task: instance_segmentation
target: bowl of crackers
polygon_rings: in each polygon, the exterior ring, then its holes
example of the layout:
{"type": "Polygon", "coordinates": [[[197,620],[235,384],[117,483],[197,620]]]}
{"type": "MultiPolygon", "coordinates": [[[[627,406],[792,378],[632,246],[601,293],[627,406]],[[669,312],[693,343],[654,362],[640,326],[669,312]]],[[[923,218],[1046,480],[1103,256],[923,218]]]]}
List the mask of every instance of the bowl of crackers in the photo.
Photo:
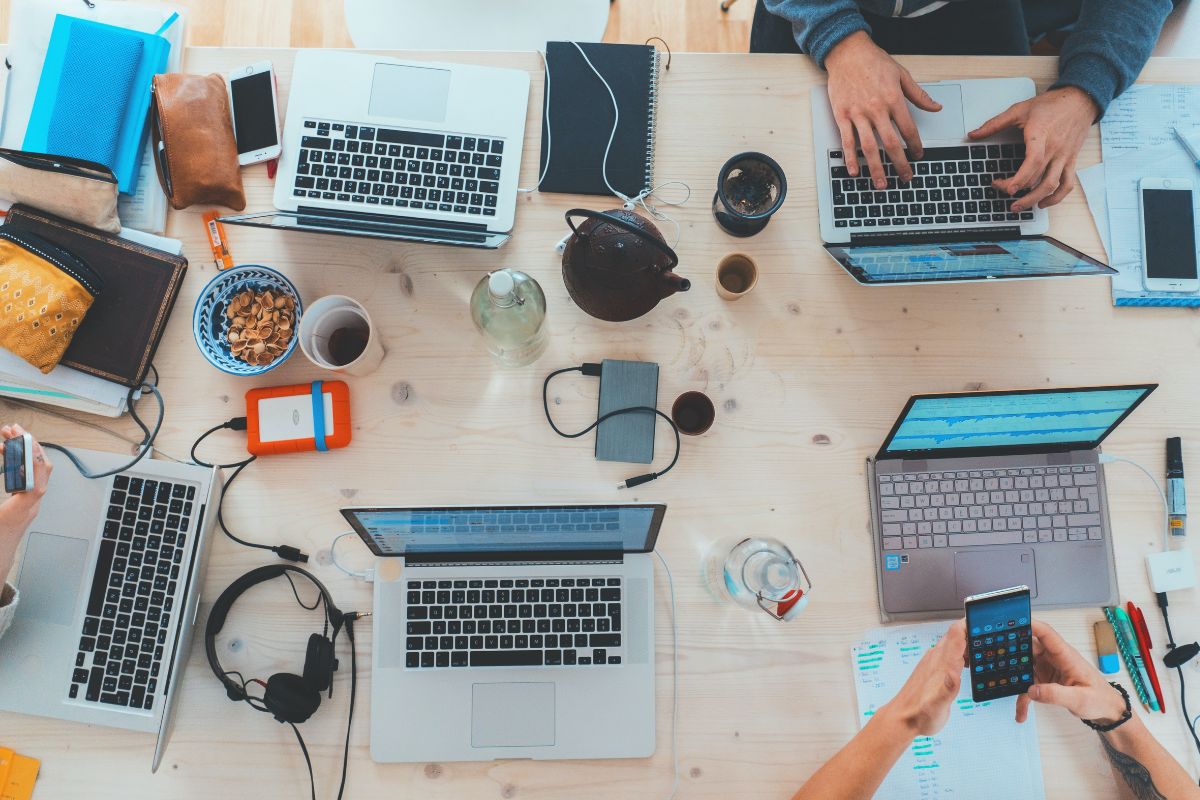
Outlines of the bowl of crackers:
{"type": "Polygon", "coordinates": [[[193,331],[198,347],[209,362],[228,374],[248,376],[263,374],[277,367],[290,356],[298,341],[297,332],[302,309],[300,297],[292,283],[278,271],[263,266],[247,265],[220,272],[202,291],[197,301],[193,317],[193,331]]]}

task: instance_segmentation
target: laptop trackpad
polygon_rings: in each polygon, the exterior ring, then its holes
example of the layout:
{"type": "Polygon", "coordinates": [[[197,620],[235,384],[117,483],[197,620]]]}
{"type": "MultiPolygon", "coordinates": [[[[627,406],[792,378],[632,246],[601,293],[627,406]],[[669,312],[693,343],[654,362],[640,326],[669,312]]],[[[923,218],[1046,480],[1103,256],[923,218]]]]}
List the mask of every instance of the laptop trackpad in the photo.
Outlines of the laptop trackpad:
{"type": "Polygon", "coordinates": [[[958,140],[966,137],[961,94],[961,86],[957,84],[944,85],[925,84],[921,85],[931,97],[943,107],[939,112],[926,112],[915,107],[911,102],[907,102],[908,109],[923,140],[958,140]]]}
{"type": "Polygon", "coordinates": [[[533,683],[499,683],[473,684],[472,689],[472,747],[518,747],[551,746],[555,744],[555,684],[551,682],[533,683]]]}
{"type": "Polygon", "coordinates": [[[955,552],[955,572],[958,602],[962,602],[968,596],[1022,585],[1029,586],[1032,598],[1037,596],[1034,555],[1030,548],[1005,547],[996,549],[974,548],[955,552]]]}
{"type": "Polygon", "coordinates": [[[71,626],[76,608],[76,599],[88,552],[88,540],[79,539],[36,532],[30,532],[17,583],[21,598],[16,611],[16,618],[33,620],[71,626]]]}

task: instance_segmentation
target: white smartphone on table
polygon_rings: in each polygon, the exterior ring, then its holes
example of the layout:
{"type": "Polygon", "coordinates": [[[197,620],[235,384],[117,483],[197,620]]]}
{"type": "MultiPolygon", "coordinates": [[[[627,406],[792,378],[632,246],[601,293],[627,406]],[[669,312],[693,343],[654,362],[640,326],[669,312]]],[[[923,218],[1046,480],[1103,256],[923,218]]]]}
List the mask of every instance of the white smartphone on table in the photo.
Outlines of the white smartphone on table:
{"type": "Polygon", "coordinates": [[[1143,281],[1146,291],[1186,293],[1200,291],[1200,276],[1197,271],[1197,258],[1192,180],[1177,178],[1142,178],[1139,183],[1139,205],[1141,210],[1143,281]]]}
{"type": "Polygon", "coordinates": [[[264,61],[232,70],[228,75],[231,106],[239,164],[247,165],[278,158],[281,152],[281,138],[275,73],[270,61],[264,61]]]}

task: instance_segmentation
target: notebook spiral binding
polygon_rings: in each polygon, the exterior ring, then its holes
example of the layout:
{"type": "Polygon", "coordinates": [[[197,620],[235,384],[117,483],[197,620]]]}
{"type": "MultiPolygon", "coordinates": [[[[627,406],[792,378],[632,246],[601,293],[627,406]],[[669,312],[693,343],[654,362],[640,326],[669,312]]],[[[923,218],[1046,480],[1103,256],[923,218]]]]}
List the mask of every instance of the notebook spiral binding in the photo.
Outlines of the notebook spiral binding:
{"type": "Polygon", "coordinates": [[[647,150],[645,184],[644,189],[649,192],[653,187],[653,177],[655,144],[657,117],[657,102],[660,54],[656,48],[651,47],[651,56],[650,84],[649,95],[649,113],[647,135],[647,150]]]}

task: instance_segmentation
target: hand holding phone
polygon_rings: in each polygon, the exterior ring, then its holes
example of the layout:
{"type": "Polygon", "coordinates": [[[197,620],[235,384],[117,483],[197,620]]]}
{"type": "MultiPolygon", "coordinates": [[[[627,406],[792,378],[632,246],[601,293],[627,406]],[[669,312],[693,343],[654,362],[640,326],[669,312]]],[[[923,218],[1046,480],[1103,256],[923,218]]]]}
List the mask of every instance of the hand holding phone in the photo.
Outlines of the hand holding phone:
{"type": "Polygon", "coordinates": [[[1148,178],[1139,181],[1139,203],[1142,215],[1142,244],[1143,282],[1147,291],[1188,293],[1200,291],[1200,278],[1197,271],[1197,264],[1193,188],[1192,180],[1180,178],[1148,178]]]}
{"type": "Polygon", "coordinates": [[[1086,658],[1060,636],[1050,625],[1034,620],[1032,624],[1035,683],[1017,699],[1016,722],[1024,722],[1027,717],[1029,704],[1035,702],[1061,706],[1079,718],[1108,724],[1122,717],[1125,708],[1124,700],[1090,659],[1086,658]]]}
{"type": "Polygon", "coordinates": [[[247,165],[278,158],[281,152],[279,116],[275,74],[270,60],[231,70],[228,76],[233,121],[239,164],[247,165]]]}
{"type": "Polygon", "coordinates": [[[27,432],[4,441],[4,461],[5,491],[10,494],[31,491],[34,487],[33,450],[33,443],[32,436],[27,432]]]}
{"type": "Polygon", "coordinates": [[[1030,604],[1030,591],[1027,585],[966,597],[967,657],[973,700],[979,702],[1022,694],[1034,683],[1034,659],[1030,604]]]}

